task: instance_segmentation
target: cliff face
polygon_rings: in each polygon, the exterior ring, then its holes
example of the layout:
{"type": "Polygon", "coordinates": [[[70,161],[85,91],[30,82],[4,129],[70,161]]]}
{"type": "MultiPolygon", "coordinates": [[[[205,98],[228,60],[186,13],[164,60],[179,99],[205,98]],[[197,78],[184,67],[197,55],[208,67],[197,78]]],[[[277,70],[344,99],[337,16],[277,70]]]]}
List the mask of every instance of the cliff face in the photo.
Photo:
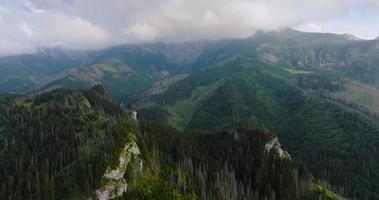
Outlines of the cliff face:
{"type": "Polygon", "coordinates": [[[278,137],[274,137],[271,141],[267,142],[265,146],[265,151],[268,152],[275,151],[278,156],[283,159],[287,159],[291,160],[291,158],[289,154],[281,148],[281,146],[277,138],[278,137]]]}
{"type": "Polygon", "coordinates": [[[125,178],[126,173],[137,173],[141,172],[143,167],[143,163],[140,154],[140,150],[138,146],[132,133],[129,133],[129,137],[130,141],[128,141],[119,156],[119,162],[117,166],[113,167],[108,167],[108,168],[102,179],[102,187],[96,190],[96,197],[101,200],[106,200],[111,199],[122,196],[122,194],[126,191],[128,184],[125,178]]]}

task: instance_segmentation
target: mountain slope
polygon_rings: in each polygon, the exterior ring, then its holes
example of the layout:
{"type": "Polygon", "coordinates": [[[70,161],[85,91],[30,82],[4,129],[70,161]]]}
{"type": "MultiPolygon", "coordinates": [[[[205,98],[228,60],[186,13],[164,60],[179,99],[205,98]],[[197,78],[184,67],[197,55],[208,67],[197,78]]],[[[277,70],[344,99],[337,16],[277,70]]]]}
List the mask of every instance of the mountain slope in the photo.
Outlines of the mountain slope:
{"type": "Polygon", "coordinates": [[[377,67],[379,62],[379,44],[377,40],[352,40],[343,35],[315,33],[304,33],[292,30],[288,30],[283,32],[275,32],[267,34],[265,37],[270,38],[265,42],[260,44],[257,50],[260,57],[267,61],[273,61],[282,65],[294,67],[302,69],[321,70],[351,78],[373,86],[378,87],[379,68],[377,67]]]}
{"type": "MultiPolygon", "coordinates": [[[[129,66],[143,75],[151,78],[153,82],[181,73],[190,73],[225,61],[236,55],[242,54],[248,57],[255,58],[263,62],[273,64],[278,64],[282,67],[291,68],[295,68],[299,70],[310,69],[349,78],[375,87],[379,87],[377,81],[379,77],[379,70],[376,66],[379,64],[378,50],[378,42],[374,40],[353,40],[345,35],[314,33],[304,33],[290,29],[286,29],[278,32],[258,33],[252,37],[244,39],[233,39],[227,40],[190,42],[186,43],[158,43],[120,46],[100,51],[96,57],[88,65],[104,64],[110,60],[115,59],[124,64],[129,66]]],[[[113,93],[118,97],[124,95],[128,98],[134,95],[138,94],[138,92],[131,94],[121,90],[117,90],[117,86],[112,85],[108,88],[118,91],[113,93]]],[[[48,85],[55,85],[53,82],[48,85]]]]}
{"type": "Polygon", "coordinates": [[[1,132],[0,155],[2,162],[0,166],[1,199],[61,199],[65,198],[76,199],[91,196],[100,185],[100,181],[107,168],[117,165],[118,154],[127,142],[127,133],[133,131],[131,124],[123,119],[124,112],[119,106],[114,104],[104,93],[102,88],[98,87],[88,91],[78,92],[63,90],[58,90],[33,97],[9,97],[2,101],[1,109],[6,111],[1,113],[2,119],[0,127],[1,132]]]}
{"type": "Polygon", "coordinates": [[[59,48],[41,48],[34,54],[16,56],[12,56],[0,58],[0,91],[9,92],[24,92],[33,90],[42,84],[43,84],[52,76],[65,70],[79,66],[89,61],[93,55],[93,52],[89,52],[73,50],[66,50],[59,48]]]}
{"type": "MultiPolygon", "coordinates": [[[[296,83],[296,79],[284,70],[275,67],[261,62],[253,58],[247,58],[243,56],[236,56],[228,61],[212,67],[196,72],[174,84],[161,94],[146,97],[146,102],[141,101],[141,114],[144,116],[144,112],[148,112],[157,107],[166,111],[172,116],[161,116],[168,117],[167,122],[174,126],[181,128],[219,129],[230,124],[235,127],[239,125],[249,124],[258,127],[263,117],[261,114],[264,112],[279,115],[285,108],[286,98],[296,94],[292,99],[301,101],[300,90],[293,87],[296,83]],[[187,123],[171,123],[173,119],[185,115],[189,120],[182,120],[187,123]],[[207,114],[214,115],[225,118],[217,124],[216,119],[205,115],[207,114]],[[239,103],[247,107],[235,107],[239,103]],[[204,124],[198,124],[196,120],[200,123],[204,124]]],[[[267,116],[266,123],[274,123],[274,119],[267,116]]],[[[148,118],[156,115],[146,115],[145,117],[148,118]]],[[[158,111],[157,116],[164,113],[158,111]]]]}
{"type": "Polygon", "coordinates": [[[89,88],[94,85],[101,84],[113,98],[118,99],[118,100],[126,96],[130,96],[134,94],[145,90],[153,84],[156,79],[157,78],[152,76],[138,71],[126,64],[116,59],[111,59],[102,63],[91,65],[87,65],[65,71],[53,77],[48,84],[39,89],[39,91],[47,91],[58,88],[84,89],[89,88]]]}
{"type": "Polygon", "coordinates": [[[376,147],[379,141],[379,123],[367,115],[351,108],[328,96],[328,94],[344,90],[344,86],[339,83],[333,76],[328,76],[317,71],[300,71],[262,63],[256,59],[243,56],[236,56],[228,61],[192,74],[172,85],[163,93],[147,97],[140,104],[140,115],[144,118],[184,129],[216,130],[224,129],[233,130],[238,127],[264,127],[276,131],[285,148],[296,158],[305,162],[316,177],[328,181],[340,191],[348,196],[364,199],[377,198],[376,193],[377,188],[375,184],[379,171],[374,169],[379,166],[377,156],[378,152],[376,147]]]}
{"type": "Polygon", "coordinates": [[[102,87],[98,86],[86,91],[56,90],[35,96],[18,96],[2,94],[0,101],[0,123],[0,156],[1,160],[0,169],[1,199],[144,199],[259,199],[263,198],[274,199],[342,199],[316,181],[302,164],[292,160],[288,154],[282,150],[276,137],[266,130],[239,130],[232,134],[224,132],[207,133],[201,132],[186,134],[167,127],[162,127],[142,121],[138,126],[128,118],[127,112],[106,96],[102,87]]]}
{"type": "Polygon", "coordinates": [[[223,132],[215,132],[211,133],[195,132],[188,134],[178,132],[174,129],[143,122],[140,125],[139,143],[145,152],[151,152],[151,159],[152,167],[141,176],[135,177],[130,188],[124,196],[124,199],[226,199],[230,200],[239,199],[343,199],[320,185],[313,178],[302,164],[291,160],[290,156],[282,150],[276,137],[266,130],[254,130],[240,129],[233,133],[223,132]],[[163,187],[155,187],[157,183],[165,183],[163,187]],[[169,191],[177,187],[177,193],[169,191]]]}
{"type": "MultiPolygon", "coordinates": [[[[176,73],[186,71],[190,71],[191,68],[187,66],[199,57],[203,50],[209,43],[205,41],[203,42],[171,43],[134,44],[119,46],[97,51],[82,51],[57,48],[43,48],[33,54],[12,56],[0,58],[0,90],[7,92],[15,92],[22,93],[40,89],[64,87],[65,88],[89,87],[95,85],[91,79],[95,76],[93,70],[101,65],[106,68],[112,68],[114,60],[122,65],[126,65],[140,74],[139,77],[130,77],[138,82],[146,82],[146,78],[154,80],[163,78],[172,73],[176,73]],[[80,72],[80,76],[74,76],[76,72],[80,72]]],[[[121,90],[118,86],[111,85],[106,89],[110,88],[115,96],[129,95],[128,93],[138,90],[138,86],[136,88],[121,90]]],[[[103,84],[109,83],[109,78],[104,78],[104,80],[96,74],[97,81],[104,81],[103,84]]],[[[126,75],[121,83],[133,82],[126,75]]],[[[148,86],[152,85],[149,82],[148,86]]]]}
{"type": "Polygon", "coordinates": [[[113,67],[110,61],[116,61],[133,69],[140,76],[134,77],[123,76],[119,79],[106,79],[96,75],[96,80],[108,86],[106,91],[111,91],[111,95],[120,99],[130,98],[155,82],[180,73],[189,73],[224,61],[238,54],[243,54],[249,57],[254,57],[264,62],[279,64],[284,67],[307,68],[335,73],[341,76],[345,76],[375,87],[379,87],[377,82],[379,75],[379,70],[376,66],[379,62],[377,40],[353,40],[345,35],[313,33],[304,33],[290,29],[286,29],[278,32],[258,33],[252,37],[244,39],[235,39],[212,41],[204,41],[177,43],[164,43],[130,44],[92,52],[66,50],[60,49],[46,49],[34,55],[28,55],[0,58],[0,71],[1,77],[0,90],[11,92],[23,92],[38,89],[55,88],[59,87],[72,88],[83,87],[87,88],[93,85],[93,81],[87,81],[94,77],[93,68],[99,65],[109,65],[105,68],[113,67]],[[131,85],[131,88],[120,88],[119,83],[131,85]],[[79,71],[81,76],[72,76],[79,71]],[[115,83],[119,80],[118,84],[109,84],[110,80],[115,83]],[[137,83],[135,88],[132,86],[137,83]]]}
{"type": "MultiPolygon", "coordinates": [[[[67,51],[59,49],[40,52],[34,55],[13,56],[0,59],[0,90],[10,92],[25,92],[37,89],[36,93],[61,88],[85,89],[97,84],[103,84],[105,89],[117,100],[126,103],[135,102],[139,109],[139,114],[146,119],[176,127],[181,130],[216,130],[223,129],[234,130],[238,127],[269,128],[277,133],[284,146],[296,158],[305,161],[314,175],[329,182],[339,191],[349,197],[363,199],[373,199],[378,198],[379,165],[377,156],[379,112],[377,106],[379,71],[378,40],[358,40],[346,35],[307,33],[287,29],[279,32],[258,33],[253,37],[242,39],[167,44],[161,43],[126,45],[94,52],[67,51]]],[[[0,119],[3,124],[20,123],[25,133],[26,125],[9,115],[9,99],[17,99],[18,104],[12,104],[21,115],[28,115],[30,105],[39,114],[50,108],[50,103],[39,105],[7,94],[2,101],[5,106],[1,108],[0,119]]],[[[110,104],[96,111],[102,117],[104,109],[116,109],[110,104]]],[[[0,132],[9,133],[8,127],[1,126],[0,132]]],[[[80,108],[80,114],[84,108],[81,104],[68,109],[80,108]]],[[[67,106],[67,102],[59,102],[63,107],[67,106]]],[[[86,99],[91,103],[92,96],[86,99]]],[[[87,134],[86,130],[78,130],[87,134]]],[[[87,126],[86,121],[81,126],[87,126]]]]}

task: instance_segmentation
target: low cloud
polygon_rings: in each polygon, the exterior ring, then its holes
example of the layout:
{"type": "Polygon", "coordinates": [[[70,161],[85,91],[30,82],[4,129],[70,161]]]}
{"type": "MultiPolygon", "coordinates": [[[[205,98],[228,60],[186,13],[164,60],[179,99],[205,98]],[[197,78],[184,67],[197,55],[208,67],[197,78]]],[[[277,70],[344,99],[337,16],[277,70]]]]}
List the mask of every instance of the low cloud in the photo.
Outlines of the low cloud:
{"type": "Polygon", "coordinates": [[[130,36],[138,39],[144,41],[149,41],[155,39],[157,34],[157,31],[147,23],[136,23],[128,27],[122,29],[126,36],[130,36]]]}
{"type": "Polygon", "coordinates": [[[161,40],[166,41],[177,41],[203,39],[238,38],[251,36],[258,30],[269,31],[289,27],[299,27],[311,31],[322,31],[322,27],[317,23],[349,15],[356,6],[379,10],[379,3],[375,0],[240,0],[106,0],[59,0],[52,1],[42,0],[32,0],[28,1],[14,0],[2,0],[0,6],[0,55],[28,52],[40,46],[46,46],[57,44],[70,48],[93,49],[130,42],[141,42],[161,40]]]}
{"type": "Polygon", "coordinates": [[[0,29],[2,30],[0,33],[0,55],[8,55],[33,52],[38,47],[49,46],[59,44],[66,48],[87,49],[103,48],[109,44],[111,37],[111,33],[94,23],[80,17],[80,16],[54,10],[39,8],[34,4],[28,1],[27,2],[21,1],[2,5],[0,4],[0,29]]]}

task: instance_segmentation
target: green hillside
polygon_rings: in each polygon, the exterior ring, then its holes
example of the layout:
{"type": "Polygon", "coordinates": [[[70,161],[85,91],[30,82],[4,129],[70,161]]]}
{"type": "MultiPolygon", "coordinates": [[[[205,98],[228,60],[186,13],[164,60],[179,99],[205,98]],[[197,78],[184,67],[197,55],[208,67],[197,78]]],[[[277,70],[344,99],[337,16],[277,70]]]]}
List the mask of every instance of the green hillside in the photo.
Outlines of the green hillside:
{"type": "Polygon", "coordinates": [[[127,133],[133,130],[131,125],[123,119],[124,111],[112,102],[110,98],[104,95],[102,88],[98,87],[88,91],[78,92],[63,90],[58,90],[33,97],[2,96],[0,107],[1,113],[0,129],[1,133],[0,148],[0,157],[2,161],[0,165],[1,199],[61,199],[65,198],[76,199],[91,196],[100,185],[100,181],[107,167],[116,165],[119,152],[127,140],[127,133]]]}
{"type": "Polygon", "coordinates": [[[141,122],[138,137],[144,153],[150,152],[150,160],[141,176],[135,177],[131,187],[122,199],[223,199],[227,200],[246,199],[344,199],[319,184],[310,174],[303,164],[292,160],[287,152],[283,152],[275,136],[267,130],[256,130],[240,129],[233,132],[195,132],[187,133],[179,132],[172,128],[160,126],[145,122],[141,122]],[[173,192],[171,188],[178,188],[173,192]]]}
{"type": "MultiPolygon", "coordinates": [[[[149,143],[127,119],[129,114],[104,94],[108,93],[116,102],[137,107],[139,117],[159,124],[173,127],[185,132],[219,131],[224,130],[234,132],[240,127],[251,129],[267,129],[276,133],[284,148],[296,159],[304,162],[316,179],[313,189],[325,190],[317,184],[331,185],[332,190],[353,199],[379,199],[379,163],[377,146],[379,141],[379,68],[379,44],[377,40],[357,40],[346,34],[306,33],[290,29],[275,32],[259,32],[250,38],[189,42],[129,44],[96,51],[81,51],[56,48],[39,50],[34,54],[4,57],[0,58],[0,135],[2,143],[1,159],[7,161],[1,166],[2,192],[4,198],[22,197],[30,192],[35,198],[52,193],[69,198],[106,194],[109,190],[103,189],[110,184],[126,184],[123,179],[111,180],[102,176],[109,171],[105,163],[119,155],[130,158],[138,169],[139,154],[128,151],[142,142],[149,143]],[[82,179],[76,174],[77,168],[92,176],[82,179]],[[49,164],[39,159],[57,155],[49,164]],[[68,90],[85,90],[100,84],[104,87],[81,92],[68,90]],[[62,182],[59,186],[46,188],[57,181],[62,182]],[[31,186],[34,181],[40,181],[39,186],[31,186]],[[30,165],[34,171],[25,173],[30,165]],[[120,144],[113,140],[120,136],[120,144]],[[77,185],[79,178],[84,184],[77,185]],[[123,127],[121,132],[115,127],[123,127]],[[31,93],[35,96],[23,96],[31,93]]],[[[166,186],[169,192],[179,192],[184,199],[194,197],[174,187],[170,181],[148,170],[143,172],[142,181],[159,181],[152,189],[157,194],[160,187],[166,186]]],[[[182,156],[174,155],[175,159],[196,156],[194,152],[181,152],[182,156]]],[[[136,192],[128,195],[139,195],[143,186],[136,184],[136,192]]],[[[171,152],[161,151],[168,159],[172,159],[171,152]]],[[[142,153],[146,158],[154,153],[150,148],[147,154],[142,153]]],[[[263,188],[264,195],[270,196],[269,189],[263,188]]],[[[209,195],[217,193],[212,185],[209,195]]],[[[198,190],[191,188],[198,198],[198,190]]],[[[169,172],[177,170],[170,165],[169,172]]],[[[199,164],[207,165],[204,158],[199,164]]],[[[274,190],[275,196],[282,192],[274,190]]],[[[194,138],[202,137],[195,134],[194,138]]]]}
{"type": "Polygon", "coordinates": [[[35,54],[15,56],[0,58],[0,90],[8,92],[30,92],[34,90],[40,91],[45,89],[66,88],[74,89],[79,88],[87,88],[100,83],[106,86],[106,90],[115,98],[127,101],[158,81],[173,77],[178,74],[191,73],[225,61],[236,55],[241,54],[255,58],[265,63],[278,64],[287,68],[295,68],[299,70],[311,70],[324,71],[353,79],[378,88],[379,72],[377,68],[379,61],[378,40],[353,40],[345,35],[314,33],[304,33],[290,29],[286,29],[281,31],[264,33],[260,32],[251,37],[243,39],[229,39],[213,41],[200,41],[176,43],[155,43],[123,45],[93,52],[59,49],[43,49],[35,54]],[[114,67],[115,61],[120,65],[125,65],[134,70],[134,76],[127,76],[121,72],[120,77],[115,77],[115,73],[108,69],[114,67]],[[98,72],[108,72],[103,74],[98,72]]]}
{"type": "Polygon", "coordinates": [[[48,82],[51,77],[66,70],[77,67],[89,61],[94,56],[93,52],[89,52],[74,50],[67,50],[57,47],[59,48],[41,48],[34,54],[21,55],[4,57],[0,58],[0,91],[21,93],[24,92],[29,92],[48,82]]]}
{"type": "Polygon", "coordinates": [[[204,129],[209,130],[248,125],[255,127],[263,126],[274,127],[269,124],[277,124],[274,120],[282,118],[278,116],[286,113],[288,109],[286,105],[293,102],[288,102],[289,97],[296,101],[300,101],[304,98],[300,89],[295,87],[296,83],[296,77],[286,71],[275,66],[263,63],[255,59],[242,56],[237,56],[218,65],[196,72],[172,85],[163,93],[146,97],[146,101],[140,103],[141,111],[141,115],[147,118],[168,114],[160,119],[167,118],[166,122],[170,125],[185,129],[204,129]],[[157,114],[149,114],[153,110],[157,110],[157,114]],[[185,119],[181,120],[180,116],[185,116],[185,119]],[[218,116],[223,118],[213,118],[213,116],[218,116]],[[167,112],[158,112],[162,110],[167,112]]]}
{"type": "Polygon", "coordinates": [[[153,85],[153,84],[158,78],[150,74],[146,74],[138,71],[126,64],[114,58],[97,64],[81,66],[81,67],[69,70],[52,78],[51,82],[39,89],[39,91],[47,91],[58,88],[81,89],[87,89],[94,85],[101,84],[113,98],[119,100],[127,96],[128,97],[145,90],[153,85]]]}
{"type": "Polygon", "coordinates": [[[102,86],[96,86],[90,90],[76,91],[60,89],[34,96],[18,96],[3,94],[0,99],[0,156],[1,160],[0,171],[1,199],[97,199],[101,198],[112,199],[226,199],[230,200],[243,198],[252,199],[343,199],[315,180],[304,165],[291,159],[288,153],[284,152],[275,136],[267,130],[256,130],[240,129],[233,133],[227,132],[216,132],[212,133],[200,132],[183,133],[171,128],[163,127],[142,121],[138,124],[129,119],[128,112],[113,102],[104,92],[102,86]]]}
{"type": "Polygon", "coordinates": [[[329,97],[328,95],[345,89],[335,76],[326,76],[323,72],[315,71],[308,71],[290,70],[274,65],[265,64],[253,58],[237,56],[228,61],[192,74],[171,86],[163,93],[147,97],[145,102],[140,103],[140,115],[144,118],[188,130],[192,129],[205,130],[234,130],[238,127],[264,127],[276,132],[284,147],[296,158],[306,163],[316,178],[327,181],[338,190],[348,196],[366,199],[377,198],[375,191],[379,188],[376,183],[379,172],[376,168],[379,164],[376,156],[378,152],[375,147],[378,145],[379,127],[377,122],[366,115],[329,97]]]}

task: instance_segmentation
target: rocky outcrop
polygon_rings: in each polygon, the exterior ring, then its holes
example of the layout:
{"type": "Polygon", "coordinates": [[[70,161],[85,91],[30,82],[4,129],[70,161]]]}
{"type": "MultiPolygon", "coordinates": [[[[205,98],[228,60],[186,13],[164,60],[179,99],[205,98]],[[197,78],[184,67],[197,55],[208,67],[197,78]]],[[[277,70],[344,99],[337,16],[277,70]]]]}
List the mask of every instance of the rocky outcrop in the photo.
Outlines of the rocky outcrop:
{"type": "Polygon", "coordinates": [[[277,138],[275,136],[275,138],[268,142],[265,146],[265,151],[268,152],[275,151],[277,153],[280,158],[284,158],[291,159],[290,155],[285,151],[282,149],[280,144],[277,138]]]}
{"type": "Polygon", "coordinates": [[[106,200],[115,198],[120,196],[126,191],[128,184],[125,178],[124,178],[126,173],[131,173],[138,172],[142,171],[143,165],[142,160],[140,156],[140,151],[135,141],[136,141],[135,137],[129,132],[131,140],[125,146],[119,156],[119,164],[114,168],[108,168],[102,179],[102,187],[96,191],[96,195],[97,199],[102,200],[106,200]],[[129,172],[128,169],[132,169],[129,172]]]}

